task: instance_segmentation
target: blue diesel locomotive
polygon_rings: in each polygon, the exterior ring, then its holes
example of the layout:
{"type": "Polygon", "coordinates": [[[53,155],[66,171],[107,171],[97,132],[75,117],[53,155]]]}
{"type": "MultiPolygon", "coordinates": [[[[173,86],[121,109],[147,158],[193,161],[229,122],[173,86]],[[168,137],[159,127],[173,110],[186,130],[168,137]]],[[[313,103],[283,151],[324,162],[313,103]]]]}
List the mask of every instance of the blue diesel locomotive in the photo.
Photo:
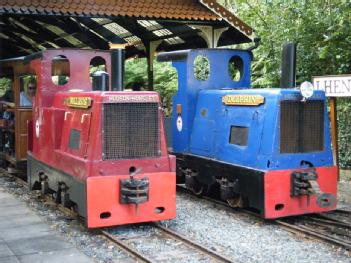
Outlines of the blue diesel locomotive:
{"type": "Polygon", "coordinates": [[[321,91],[314,91],[309,98],[303,97],[299,89],[250,89],[252,52],[244,50],[220,49],[199,49],[158,54],[158,62],[171,61],[178,72],[178,91],[173,100],[172,133],[172,151],[177,157],[177,182],[185,182],[186,187],[198,195],[214,190],[232,206],[249,207],[265,218],[277,218],[287,216],[328,211],[336,208],[337,180],[337,168],[333,163],[327,107],[325,94],[321,91]],[[200,80],[195,77],[194,62],[198,56],[206,57],[210,64],[210,74],[206,80],[200,80]],[[239,76],[233,79],[229,71],[230,67],[235,67],[239,76]]]}

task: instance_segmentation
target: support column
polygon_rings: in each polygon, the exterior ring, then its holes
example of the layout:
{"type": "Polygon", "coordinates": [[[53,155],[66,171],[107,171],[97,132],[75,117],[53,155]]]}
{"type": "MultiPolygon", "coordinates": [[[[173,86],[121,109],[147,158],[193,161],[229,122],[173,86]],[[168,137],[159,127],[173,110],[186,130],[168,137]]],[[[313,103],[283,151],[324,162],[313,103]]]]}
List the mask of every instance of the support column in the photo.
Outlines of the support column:
{"type": "Polygon", "coordinates": [[[223,32],[224,32],[229,29],[229,27],[219,28],[214,29],[212,26],[192,25],[190,26],[201,31],[199,34],[202,38],[206,41],[208,48],[214,48],[218,47],[218,43],[219,39],[223,32]]]}
{"type": "Polygon", "coordinates": [[[152,41],[148,43],[145,45],[147,57],[147,66],[148,84],[148,90],[151,91],[153,90],[154,81],[153,68],[153,61],[154,55],[158,46],[162,43],[163,40],[159,40],[157,41],[152,41]]]}
{"type": "MultiPolygon", "coordinates": [[[[338,166],[339,165],[338,154],[338,132],[337,113],[337,101],[336,97],[331,97],[329,98],[330,108],[330,114],[331,128],[332,142],[333,150],[333,154],[334,164],[338,166]]],[[[338,175],[338,179],[339,181],[339,177],[338,175]]]]}

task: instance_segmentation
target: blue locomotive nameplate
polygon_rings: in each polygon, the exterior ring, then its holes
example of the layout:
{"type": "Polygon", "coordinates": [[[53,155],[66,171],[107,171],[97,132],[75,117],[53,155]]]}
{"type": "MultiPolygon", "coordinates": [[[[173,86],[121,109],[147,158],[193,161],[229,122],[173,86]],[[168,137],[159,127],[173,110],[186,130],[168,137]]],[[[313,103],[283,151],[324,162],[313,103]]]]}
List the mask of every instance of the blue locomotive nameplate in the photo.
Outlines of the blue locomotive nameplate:
{"type": "Polygon", "coordinates": [[[265,99],[263,96],[259,95],[225,95],[224,97],[223,95],[222,101],[225,105],[229,105],[250,106],[257,106],[265,103],[265,99]]]}

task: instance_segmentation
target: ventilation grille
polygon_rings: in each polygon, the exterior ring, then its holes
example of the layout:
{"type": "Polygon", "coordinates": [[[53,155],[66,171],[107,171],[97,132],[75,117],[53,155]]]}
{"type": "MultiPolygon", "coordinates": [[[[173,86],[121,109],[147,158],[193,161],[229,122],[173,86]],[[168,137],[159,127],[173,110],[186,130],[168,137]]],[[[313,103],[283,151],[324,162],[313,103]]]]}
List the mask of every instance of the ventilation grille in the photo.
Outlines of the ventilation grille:
{"type": "Polygon", "coordinates": [[[324,151],[324,101],[309,101],[305,102],[295,101],[281,101],[280,131],[280,153],[302,153],[324,151]]]}
{"type": "Polygon", "coordinates": [[[129,159],[151,157],[155,157],[160,155],[160,142],[159,119],[159,111],[157,103],[114,103],[112,104],[104,104],[103,109],[104,120],[103,141],[103,160],[129,159]]]}

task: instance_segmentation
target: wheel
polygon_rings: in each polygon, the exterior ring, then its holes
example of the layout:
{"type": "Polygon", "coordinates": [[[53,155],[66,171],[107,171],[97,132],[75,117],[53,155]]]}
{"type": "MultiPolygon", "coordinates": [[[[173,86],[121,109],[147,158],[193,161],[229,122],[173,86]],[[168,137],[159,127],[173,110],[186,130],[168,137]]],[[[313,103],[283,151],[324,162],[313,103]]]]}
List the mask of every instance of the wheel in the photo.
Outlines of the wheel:
{"type": "Polygon", "coordinates": [[[240,208],[244,206],[243,202],[243,198],[242,200],[241,196],[237,196],[239,197],[231,198],[226,200],[230,207],[236,208],[240,208]]]}
{"type": "Polygon", "coordinates": [[[203,196],[207,191],[208,188],[207,185],[201,183],[196,180],[194,180],[194,182],[190,187],[189,185],[189,189],[193,192],[193,194],[199,197],[203,196]]]}

